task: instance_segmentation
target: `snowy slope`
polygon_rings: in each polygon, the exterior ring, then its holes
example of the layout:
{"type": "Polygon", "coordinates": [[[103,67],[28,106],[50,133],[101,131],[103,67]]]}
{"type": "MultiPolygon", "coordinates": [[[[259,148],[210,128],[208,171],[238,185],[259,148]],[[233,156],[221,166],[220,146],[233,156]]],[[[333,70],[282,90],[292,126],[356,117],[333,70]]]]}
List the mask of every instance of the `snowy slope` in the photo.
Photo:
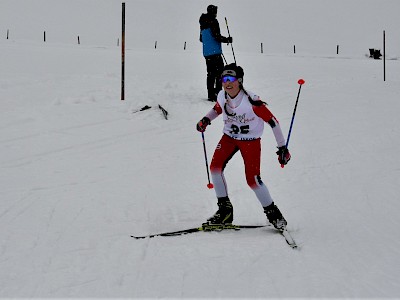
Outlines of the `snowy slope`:
{"type": "MultiPolygon", "coordinates": [[[[205,66],[198,43],[193,49],[174,48],[174,39],[180,48],[185,30],[197,44],[197,18],[209,3],[202,1],[126,1],[129,14],[147,23],[150,16],[164,27],[146,28],[147,35],[141,35],[131,22],[127,45],[126,101],[120,101],[120,50],[114,43],[113,33],[119,34],[120,2],[115,7],[113,1],[37,1],[37,8],[29,1],[1,1],[1,28],[12,26],[13,39],[0,39],[2,58],[0,73],[0,195],[0,297],[65,298],[81,297],[178,298],[399,298],[400,254],[398,248],[400,164],[398,158],[400,71],[398,42],[394,34],[400,27],[394,12],[400,7],[396,1],[382,1],[379,6],[372,1],[304,1],[300,8],[297,1],[249,1],[251,5],[236,1],[219,1],[221,29],[225,14],[229,18],[237,60],[245,69],[245,86],[263,96],[287,133],[300,78],[305,78],[289,148],[293,158],[283,170],[277,162],[272,132],[266,127],[263,139],[262,177],[288,221],[288,227],[301,248],[290,249],[281,236],[268,228],[237,232],[205,233],[147,240],[134,240],[129,236],[196,227],[216,210],[214,191],[208,190],[201,136],[195,129],[195,124],[213,105],[205,101],[205,66]],[[295,55],[278,47],[261,55],[256,47],[248,47],[252,37],[245,33],[256,28],[247,17],[237,20],[246,9],[258,21],[262,11],[268,14],[265,25],[283,23],[280,12],[287,12],[287,27],[282,25],[275,28],[287,37],[287,45],[292,46],[291,35],[297,36],[299,44],[310,42],[311,30],[325,46],[336,35],[356,46],[352,51],[337,55],[323,49],[302,51],[295,55]],[[52,20],[54,30],[75,36],[67,29],[82,25],[88,33],[103,29],[109,40],[98,35],[89,43],[78,46],[62,36],[45,44],[32,35],[34,30],[40,31],[45,20],[52,20]],[[387,79],[384,83],[382,62],[364,57],[369,47],[380,47],[383,28],[390,34],[387,67],[387,79]],[[179,32],[167,24],[179,16],[194,23],[179,32]],[[55,11],[65,11],[64,18],[78,11],[69,28],[63,18],[56,22],[55,11]],[[333,19],[334,10],[342,12],[342,22],[331,27],[323,21],[333,19]],[[99,21],[108,10],[117,25],[112,28],[99,21]],[[365,34],[350,38],[346,29],[351,20],[358,20],[352,31],[365,34]],[[169,46],[155,51],[153,41],[164,37],[169,46]],[[169,111],[169,120],[163,119],[158,103],[169,111]],[[18,16],[15,7],[22,4],[28,9],[18,16]],[[19,21],[25,14],[29,29],[24,29],[19,21]],[[297,23],[304,38],[292,32],[297,23]],[[145,105],[153,106],[150,110],[135,112],[145,105]],[[43,5],[48,5],[46,13],[40,18],[43,5]],[[381,18],[367,19],[377,14],[381,18]]],[[[226,173],[237,224],[263,224],[267,221],[254,194],[246,185],[241,158],[237,155],[228,165],[226,173]]],[[[215,120],[205,133],[209,160],[221,134],[222,120],[215,120]]],[[[232,62],[230,48],[225,47],[226,58],[232,62]]]]}

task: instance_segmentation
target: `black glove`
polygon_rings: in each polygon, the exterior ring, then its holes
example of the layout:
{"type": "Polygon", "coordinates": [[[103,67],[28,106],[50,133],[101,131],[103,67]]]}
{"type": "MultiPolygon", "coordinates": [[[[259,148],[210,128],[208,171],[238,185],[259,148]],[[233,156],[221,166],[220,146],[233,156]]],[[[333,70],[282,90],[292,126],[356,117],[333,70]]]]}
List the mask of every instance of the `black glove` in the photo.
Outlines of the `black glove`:
{"type": "Polygon", "coordinates": [[[233,40],[231,36],[230,36],[226,38],[226,43],[228,43],[229,44],[233,42],[233,40]]]}
{"type": "Polygon", "coordinates": [[[205,131],[207,126],[211,124],[211,122],[209,118],[208,117],[204,117],[197,123],[196,128],[199,132],[203,132],[205,131]]]}
{"type": "Polygon", "coordinates": [[[287,150],[286,146],[280,146],[282,147],[278,147],[278,151],[276,153],[278,156],[278,160],[281,165],[286,165],[291,158],[291,156],[288,149],[287,150]]]}

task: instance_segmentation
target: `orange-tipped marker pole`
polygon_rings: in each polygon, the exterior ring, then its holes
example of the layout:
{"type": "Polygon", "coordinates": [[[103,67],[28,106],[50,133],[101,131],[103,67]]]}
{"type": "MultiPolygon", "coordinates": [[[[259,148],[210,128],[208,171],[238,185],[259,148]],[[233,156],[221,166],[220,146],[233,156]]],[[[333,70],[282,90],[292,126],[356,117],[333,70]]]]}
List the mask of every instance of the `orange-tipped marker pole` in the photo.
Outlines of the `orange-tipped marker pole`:
{"type": "Polygon", "coordinates": [[[207,155],[206,150],[206,146],[205,141],[204,132],[201,132],[202,135],[203,145],[205,160],[206,167],[208,180],[208,184],[207,185],[208,189],[213,189],[214,185],[210,182],[210,178],[209,171],[207,155]]]}
{"type": "MultiPolygon", "coordinates": [[[[305,83],[304,79],[300,79],[298,80],[299,88],[295,105],[291,121],[290,128],[288,134],[288,136],[286,142],[286,148],[288,148],[289,141],[290,139],[291,133],[293,126],[295,116],[299,99],[301,88],[304,83],[305,83]]],[[[284,166],[285,165],[281,164],[281,168],[284,168],[284,166]]]]}

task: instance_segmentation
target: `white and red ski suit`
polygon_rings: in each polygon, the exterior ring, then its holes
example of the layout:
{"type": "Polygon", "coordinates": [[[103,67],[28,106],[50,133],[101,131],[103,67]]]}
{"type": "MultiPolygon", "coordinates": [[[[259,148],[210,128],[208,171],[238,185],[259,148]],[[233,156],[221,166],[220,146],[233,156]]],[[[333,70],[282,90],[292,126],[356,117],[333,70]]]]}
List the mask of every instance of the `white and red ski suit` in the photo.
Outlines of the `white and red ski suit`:
{"type": "Polygon", "coordinates": [[[248,184],[255,193],[262,206],[265,207],[269,205],[273,202],[268,189],[261,179],[260,174],[261,146],[261,137],[263,133],[264,123],[268,123],[271,127],[277,143],[278,147],[285,145],[285,139],[278,121],[265,104],[261,102],[260,98],[251,92],[242,90],[239,93],[235,98],[231,99],[228,94],[221,90],[217,97],[217,103],[206,115],[211,121],[222,114],[224,124],[223,131],[223,135],[216,148],[210,165],[210,169],[217,198],[228,196],[228,190],[224,175],[224,169],[229,161],[238,150],[240,152],[244,161],[246,178],[248,184]],[[250,102],[249,97],[260,104],[261,105],[254,105],[250,102]]]}

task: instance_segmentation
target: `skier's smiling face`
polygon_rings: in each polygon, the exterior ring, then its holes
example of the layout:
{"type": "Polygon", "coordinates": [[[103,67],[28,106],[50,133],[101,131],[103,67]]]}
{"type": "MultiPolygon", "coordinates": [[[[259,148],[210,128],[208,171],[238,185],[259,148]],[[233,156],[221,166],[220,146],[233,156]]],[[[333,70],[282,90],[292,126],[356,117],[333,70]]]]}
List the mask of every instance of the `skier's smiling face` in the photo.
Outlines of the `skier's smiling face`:
{"type": "Polygon", "coordinates": [[[232,98],[236,97],[240,91],[240,84],[237,78],[232,76],[225,76],[223,77],[222,78],[222,84],[224,89],[229,95],[232,98]]]}

